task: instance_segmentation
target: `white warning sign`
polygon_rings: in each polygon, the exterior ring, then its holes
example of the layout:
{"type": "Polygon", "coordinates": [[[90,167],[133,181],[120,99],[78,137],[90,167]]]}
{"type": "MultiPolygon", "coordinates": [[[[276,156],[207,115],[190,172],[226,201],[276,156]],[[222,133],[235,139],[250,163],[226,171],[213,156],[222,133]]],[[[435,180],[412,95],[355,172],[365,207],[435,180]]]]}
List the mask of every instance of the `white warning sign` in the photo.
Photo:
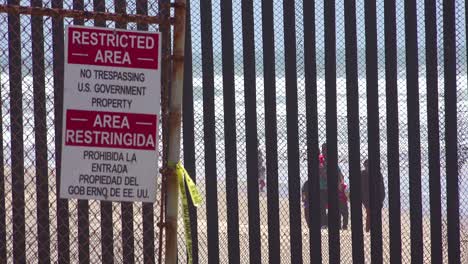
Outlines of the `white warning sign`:
{"type": "Polygon", "coordinates": [[[131,201],[154,202],[156,198],[156,185],[158,150],[157,136],[160,107],[160,68],[161,38],[159,33],[76,26],[70,26],[66,28],[65,45],[65,65],[61,176],[60,198],[94,199],[112,201],[131,201]]]}

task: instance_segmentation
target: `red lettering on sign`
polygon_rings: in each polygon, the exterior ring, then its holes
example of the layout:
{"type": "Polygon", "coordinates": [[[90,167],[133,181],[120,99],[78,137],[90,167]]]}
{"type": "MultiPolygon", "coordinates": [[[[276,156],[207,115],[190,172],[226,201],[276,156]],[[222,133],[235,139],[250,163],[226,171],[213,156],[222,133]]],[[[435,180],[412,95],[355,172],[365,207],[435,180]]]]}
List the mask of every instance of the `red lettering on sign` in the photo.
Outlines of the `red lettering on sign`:
{"type": "Polygon", "coordinates": [[[120,67],[148,69],[159,69],[158,61],[159,59],[159,34],[153,33],[132,32],[126,31],[93,28],[75,27],[69,27],[68,32],[68,63],[75,64],[120,67]]]}
{"type": "Polygon", "coordinates": [[[67,110],[66,117],[65,145],[75,146],[101,147],[131,149],[150,150],[155,150],[157,145],[157,116],[149,114],[120,113],[114,112],[105,112],[74,110],[67,110]]]}

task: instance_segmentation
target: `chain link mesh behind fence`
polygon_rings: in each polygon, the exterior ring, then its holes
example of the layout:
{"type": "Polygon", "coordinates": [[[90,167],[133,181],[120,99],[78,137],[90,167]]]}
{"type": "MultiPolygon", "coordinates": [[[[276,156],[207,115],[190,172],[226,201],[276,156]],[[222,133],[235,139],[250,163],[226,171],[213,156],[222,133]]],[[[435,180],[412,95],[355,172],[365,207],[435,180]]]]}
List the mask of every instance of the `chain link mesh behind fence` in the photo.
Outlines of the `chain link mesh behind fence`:
{"type": "MultiPolygon", "coordinates": [[[[55,133],[54,78],[53,69],[54,61],[53,30],[51,17],[43,17],[43,41],[44,61],[33,59],[33,30],[37,23],[33,26],[32,17],[20,15],[20,30],[21,46],[15,47],[20,53],[21,69],[18,76],[12,75],[9,71],[9,56],[8,15],[2,12],[0,19],[0,77],[2,110],[3,152],[3,158],[5,174],[6,244],[7,259],[0,262],[11,263],[13,259],[13,239],[16,232],[13,227],[13,196],[12,161],[14,153],[12,151],[13,138],[18,138],[24,142],[24,178],[25,242],[26,262],[36,262],[40,254],[38,244],[38,204],[36,186],[36,159],[35,150],[37,143],[35,137],[35,112],[33,83],[39,81],[33,79],[33,70],[34,64],[44,64],[45,101],[41,103],[44,107],[46,118],[46,146],[47,156],[39,157],[39,161],[44,162],[47,166],[49,222],[50,240],[50,262],[57,263],[59,255],[57,213],[56,170],[55,133]],[[12,134],[11,114],[19,109],[14,109],[14,103],[23,109],[23,135],[12,134]],[[22,98],[20,102],[13,102],[9,91],[11,82],[18,77],[20,81],[22,98]]],[[[143,203],[134,203],[130,212],[132,216],[126,220],[128,227],[123,227],[121,203],[112,203],[110,212],[112,239],[113,243],[104,245],[102,241],[102,202],[96,201],[89,201],[89,263],[99,263],[104,261],[103,256],[111,254],[115,263],[124,263],[125,259],[133,258],[136,263],[144,262],[143,231],[143,203]],[[122,233],[125,228],[129,228],[132,235],[133,256],[124,256],[122,233]]],[[[70,249],[69,255],[71,263],[78,263],[80,253],[78,201],[70,199],[68,203],[69,219],[69,237],[70,249]]],[[[136,1],[119,1],[124,4],[124,10],[116,10],[116,1],[98,1],[86,0],[82,2],[84,11],[100,11],[110,13],[125,12],[129,14],[137,14],[136,1]]],[[[154,16],[158,14],[158,3],[151,0],[148,4],[148,14],[154,16]]],[[[1,1],[0,4],[17,4],[28,7],[33,1],[1,1]]],[[[159,198],[153,207],[155,223],[159,222],[159,198]]],[[[63,9],[73,9],[75,4],[81,1],[63,1],[63,9]]],[[[46,8],[52,8],[52,1],[34,1],[46,8]]],[[[137,23],[128,23],[125,28],[137,30],[137,23]]],[[[116,28],[116,22],[106,21],[105,26],[111,28],[116,28]]],[[[64,18],[64,26],[73,25],[73,19],[64,18]]],[[[95,25],[95,20],[85,20],[83,25],[90,26],[95,25]]],[[[158,25],[149,25],[149,31],[158,31],[158,25]]],[[[155,224],[155,237],[159,232],[155,224]]],[[[160,178],[158,177],[158,189],[160,189],[160,178]]],[[[157,246],[155,242],[155,251],[157,246]]]]}
{"type": "MultiPolygon", "coordinates": [[[[283,1],[274,1],[274,19],[278,147],[278,163],[280,210],[281,263],[290,263],[287,147],[284,64],[284,33],[287,29],[283,25],[283,1]]],[[[236,106],[236,121],[238,165],[239,203],[239,222],[241,262],[247,263],[249,258],[248,227],[246,150],[245,135],[245,105],[243,81],[242,1],[233,0],[233,6],[236,106]]],[[[401,188],[400,186],[402,257],[404,261],[411,261],[410,240],[408,137],[407,108],[404,1],[396,1],[397,26],[398,100],[401,188]]],[[[459,183],[460,193],[460,226],[462,262],[468,259],[467,238],[468,234],[466,213],[467,169],[463,162],[466,155],[466,117],[468,96],[466,70],[466,46],[464,1],[456,1],[456,19],[458,118],[460,169],[459,183]]],[[[225,179],[223,97],[220,13],[222,1],[212,0],[214,69],[215,75],[216,134],[217,154],[220,257],[220,261],[227,261],[228,249],[225,190],[225,179]]],[[[426,84],[425,16],[425,1],[417,1],[419,81],[421,155],[424,261],[429,262],[431,258],[430,229],[427,98],[426,84]]],[[[345,45],[344,26],[344,0],[336,0],[337,69],[338,153],[339,164],[348,184],[348,126],[347,121],[345,45]]],[[[195,134],[197,175],[204,175],[203,98],[201,43],[200,6],[195,0],[191,5],[193,57],[195,120],[195,134]]],[[[298,104],[298,115],[301,186],[307,178],[307,165],[304,66],[303,33],[303,16],[307,14],[300,1],[295,1],[296,25],[298,104]]],[[[384,0],[377,0],[377,27],[380,145],[381,151],[380,164],[387,188],[387,137],[385,75],[384,0]]],[[[364,0],[357,0],[356,4],[360,119],[360,135],[361,163],[367,158],[367,127],[365,25],[364,0]]],[[[445,177],[444,106],[443,37],[442,32],[443,0],[437,0],[437,39],[439,47],[437,51],[439,67],[439,123],[441,143],[441,174],[443,227],[442,225],[444,258],[447,258],[446,220],[445,177]]],[[[265,153],[265,121],[262,36],[262,1],[253,1],[254,16],[257,104],[257,116],[259,151],[265,153]]],[[[318,103],[319,123],[319,142],[324,144],[326,136],[325,114],[324,51],[324,1],[315,1],[318,103]]],[[[268,264],[267,191],[260,193],[261,243],[262,262],[268,264]]],[[[388,262],[390,256],[388,206],[388,192],[382,213],[384,262],[388,262]]],[[[352,246],[351,231],[341,231],[341,262],[352,263],[352,246]]],[[[206,222],[199,221],[199,256],[201,263],[208,260],[208,251],[206,247],[206,222]]],[[[309,239],[307,226],[304,219],[302,226],[303,259],[307,264],[309,239]]],[[[328,233],[322,230],[322,255],[327,263],[328,253],[328,233]]],[[[366,261],[370,261],[370,234],[364,234],[365,252],[366,261]]],[[[198,211],[199,219],[206,217],[205,207],[198,211]]],[[[199,182],[200,186],[204,185],[203,178],[199,182]]]]}
{"type": "MultiPolygon", "coordinates": [[[[23,152],[25,236],[26,260],[35,262],[40,254],[38,235],[36,146],[39,142],[34,135],[37,130],[35,116],[33,68],[32,25],[30,16],[20,16],[20,31],[21,45],[15,48],[20,54],[21,71],[10,72],[9,63],[9,50],[8,14],[1,13],[0,18],[0,57],[1,117],[4,171],[6,240],[7,262],[12,262],[14,249],[13,241],[15,236],[13,211],[15,202],[12,172],[17,169],[12,161],[19,158],[13,150],[12,142],[23,141],[23,152]],[[22,134],[13,134],[14,113],[22,109],[22,134]],[[18,79],[21,86],[21,97],[12,97],[9,85],[18,79]]],[[[290,243],[288,174],[284,37],[285,28],[283,22],[283,1],[273,0],[274,18],[278,149],[279,201],[281,263],[290,263],[290,243]]],[[[468,107],[465,1],[456,0],[457,104],[459,166],[461,262],[468,263],[468,164],[468,137],[467,133],[468,107]]],[[[249,235],[246,148],[242,21],[242,0],[233,0],[234,63],[236,115],[237,159],[239,202],[239,234],[241,262],[246,264],[249,259],[249,235]]],[[[227,199],[225,170],[223,92],[221,22],[222,0],[212,0],[212,11],[215,105],[216,161],[218,197],[219,245],[219,263],[228,263],[227,199]]],[[[51,262],[58,262],[58,241],[55,135],[52,18],[43,17],[44,49],[44,76],[45,96],[44,109],[47,152],[45,158],[47,166],[49,223],[51,262]]],[[[396,0],[397,22],[398,99],[401,189],[401,218],[402,260],[408,263],[411,259],[410,217],[409,212],[408,141],[404,1],[396,0]]],[[[422,190],[424,261],[430,262],[430,224],[428,142],[427,99],[424,1],[417,1],[420,116],[421,120],[422,190]]],[[[205,197],[205,151],[203,113],[203,100],[200,1],[190,1],[192,51],[195,152],[197,181],[201,194],[205,197]]],[[[336,0],[338,148],[339,163],[348,184],[348,137],[344,24],[344,0],[336,0]]],[[[125,258],[122,240],[122,208],[120,203],[112,203],[112,224],[113,244],[102,247],[102,210],[100,201],[89,201],[89,254],[91,263],[101,262],[104,251],[112,251],[116,263],[123,263],[125,258]]],[[[306,115],[303,38],[304,34],[303,16],[307,15],[307,10],[303,10],[302,1],[296,1],[295,6],[297,59],[298,113],[300,168],[301,186],[307,178],[306,115]]],[[[377,28],[381,168],[387,188],[387,138],[385,78],[384,0],[377,0],[377,28]]],[[[265,131],[264,76],[262,32],[262,1],[253,1],[254,21],[257,118],[259,151],[265,154],[266,148],[265,131]]],[[[356,0],[360,122],[361,161],[367,158],[367,127],[365,29],[364,0],[356,0]]],[[[315,1],[318,105],[319,120],[319,142],[324,143],[326,138],[324,64],[324,1],[315,1]]],[[[445,166],[444,74],[443,33],[443,0],[437,0],[437,31],[439,74],[439,121],[441,144],[441,168],[445,166]]],[[[143,262],[143,205],[134,202],[132,212],[134,259],[137,264],[143,262]]],[[[78,262],[80,253],[79,236],[78,201],[70,200],[68,204],[70,233],[70,258],[73,263],[78,262]]],[[[197,210],[198,226],[198,251],[200,263],[208,263],[207,207],[202,206],[197,210]]],[[[259,192],[261,253],[263,263],[270,263],[268,254],[267,197],[266,192],[259,192]]],[[[444,259],[447,259],[446,174],[442,168],[442,225],[444,259]]],[[[351,230],[341,231],[341,262],[352,263],[352,247],[351,230]]],[[[389,262],[389,234],[388,199],[382,211],[384,262],[389,262]]],[[[302,213],[302,249],[304,262],[308,262],[309,232],[302,213]]],[[[183,229],[179,228],[179,259],[184,264],[186,255],[183,229]]],[[[328,231],[322,230],[322,253],[325,263],[328,259],[328,231]]],[[[148,15],[157,15],[159,10],[157,1],[148,1],[148,15]]],[[[366,261],[370,261],[370,236],[364,233],[365,255],[366,261]]],[[[136,14],[137,0],[126,1],[126,13],[136,14]]],[[[115,1],[106,1],[103,11],[116,12],[115,1]]],[[[93,11],[95,1],[87,0],[83,2],[84,10],[93,11]]],[[[153,211],[155,223],[159,221],[159,197],[153,211]]],[[[64,9],[73,9],[73,1],[67,0],[63,4],[64,9]]],[[[73,19],[65,18],[64,25],[73,25],[73,19]]],[[[52,7],[51,1],[42,1],[43,7],[52,7]]],[[[128,23],[127,29],[137,29],[136,23],[128,23]]],[[[17,3],[27,7],[31,2],[22,0],[17,3]]],[[[106,26],[114,29],[116,23],[107,21],[106,26]]],[[[89,19],[84,25],[92,26],[95,22],[89,19]]],[[[148,29],[154,31],[160,28],[152,24],[148,29]]],[[[156,243],[158,233],[155,225],[156,243]]],[[[0,1],[2,5],[11,1],[0,1]]]]}

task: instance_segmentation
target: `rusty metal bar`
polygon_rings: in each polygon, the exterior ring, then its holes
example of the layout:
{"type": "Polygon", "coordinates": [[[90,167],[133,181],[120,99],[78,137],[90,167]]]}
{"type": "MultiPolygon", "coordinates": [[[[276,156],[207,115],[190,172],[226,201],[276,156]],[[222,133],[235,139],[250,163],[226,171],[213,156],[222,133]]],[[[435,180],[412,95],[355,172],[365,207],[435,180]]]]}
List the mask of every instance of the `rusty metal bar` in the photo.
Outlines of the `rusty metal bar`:
{"type": "MultiPolygon", "coordinates": [[[[137,14],[122,14],[103,12],[93,12],[81,10],[73,10],[57,8],[32,7],[28,6],[12,5],[0,5],[0,13],[16,14],[33,15],[53,17],[66,17],[78,19],[84,19],[109,20],[119,22],[153,24],[159,24],[163,23],[163,19],[158,16],[152,16],[137,14]]],[[[170,23],[174,25],[174,19],[170,18],[170,23]]]]}
{"type": "MultiPolygon", "coordinates": [[[[167,23],[162,23],[159,27],[161,33],[162,51],[161,55],[162,59],[161,72],[162,70],[161,78],[161,82],[162,86],[161,91],[161,106],[162,140],[162,147],[163,167],[167,166],[168,143],[169,133],[168,129],[169,125],[168,123],[169,119],[168,111],[169,105],[169,99],[171,87],[170,85],[171,81],[171,61],[174,61],[173,55],[171,52],[171,36],[170,25],[167,23]]],[[[170,16],[170,9],[168,8],[170,0],[160,0],[158,8],[160,17],[165,20],[170,16]]]]}
{"type": "MultiPolygon", "coordinates": [[[[93,0],[93,6],[94,12],[105,12],[105,0],[93,0]]],[[[100,27],[106,27],[106,21],[101,17],[94,19],[94,25],[100,27]]],[[[117,10],[116,13],[118,13],[117,10]]]]}
{"type": "MultiPolygon", "coordinates": [[[[121,15],[125,15],[127,14],[126,9],[126,0],[114,0],[114,3],[115,13],[121,15]]],[[[116,28],[126,29],[127,27],[127,21],[116,21],[116,28]]]]}
{"type": "MultiPolygon", "coordinates": [[[[167,191],[166,193],[167,185],[167,178],[171,176],[171,171],[167,169],[168,145],[170,144],[168,139],[169,135],[168,115],[170,84],[171,47],[171,41],[168,23],[162,23],[160,27],[162,41],[161,50],[162,48],[161,82],[162,86],[161,93],[161,103],[162,137],[162,149],[163,165],[161,187],[161,195],[160,214],[159,216],[160,222],[158,222],[159,231],[158,260],[158,264],[162,263],[163,240],[163,236],[166,226],[164,223],[166,209],[167,191]]],[[[160,0],[158,4],[159,9],[159,13],[162,18],[167,18],[170,14],[169,10],[167,7],[170,1],[171,0],[160,0]]],[[[177,195],[177,185],[175,191],[177,195]]],[[[166,244],[171,242],[166,242],[166,244]]],[[[176,199],[177,202],[178,197],[176,199]]]]}
{"type": "MultiPolygon", "coordinates": [[[[187,0],[186,7],[186,22],[185,43],[184,76],[183,101],[183,106],[184,106],[182,119],[183,121],[183,139],[184,161],[184,166],[192,178],[196,183],[196,170],[195,145],[194,122],[194,112],[193,89],[192,41],[191,38],[192,34],[191,25],[190,0],[187,0]]],[[[192,256],[193,264],[198,264],[199,262],[198,233],[197,214],[197,209],[193,205],[192,201],[189,199],[189,210],[192,240],[192,256]]]]}
{"type": "MultiPolygon", "coordinates": [[[[143,203],[142,207],[143,213],[143,245],[144,263],[150,264],[155,263],[155,252],[154,221],[154,210],[153,203],[143,203]]],[[[136,13],[140,15],[148,15],[148,0],[136,0],[136,13]]],[[[142,23],[137,23],[137,30],[148,30],[148,24],[142,23]]]]}
{"type": "MultiPolygon", "coordinates": [[[[169,107],[169,131],[167,160],[169,166],[176,164],[180,158],[181,121],[182,111],[182,106],[184,67],[185,29],[185,22],[186,10],[185,8],[186,0],[175,0],[176,5],[175,14],[174,39],[173,54],[178,58],[182,58],[173,61],[170,96],[169,107]]],[[[166,233],[166,264],[173,264],[177,263],[177,227],[178,205],[178,193],[177,178],[174,172],[167,178],[167,182],[166,233]]]]}
{"type": "MultiPolygon", "coordinates": [[[[142,15],[147,16],[148,12],[148,1],[146,0],[136,0],[136,12],[138,15],[142,15]]],[[[148,24],[142,23],[138,23],[137,25],[137,29],[140,30],[148,30],[148,24]]]]}
{"type": "MultiPolygon", "coordinates": [[[[35,149],[37,203],[38,256],[38,263],[50,263],[50,248],[49,213],[48,171],[47,135],[46,114],[45,76],[44,57],[44,44],[43,17],[39,16],[31,16],[32,45],[33,75],[34,107],[35,149]]],[[[31,5],[41,7],[43,2],[40,0],[31,0],[31,5]]]]}
{"type": "MultiPolygon", "coordinates": [[[[54,87],[54,104],[55,126],[55,152],[56,174],[56,193],[58,194],[60,189],[61,163],[62,139],[63,98],[64,78],[64,29],[63,18],[54,17],[52,20],[53,59],[54,87]]],[[[57,214],[56,218],[57,224],[58,263],[70,263],[69,217],[68,210],[69,212],[68,200],[58,197],[57,202],[57,214]]],[[[63,0],[52,0],[52,7],[61,8],[63,7],[63,0]]]]}
{"type": "MultiPolygon", "coordinates": [[[[9,52],[8,63],[9,67],[10,101],[11,112],[10,116],[11,128],[11,161],[12,170],[11,173],[12,184],[13,238],[13,251],[14,263],[26,263],[25,250],[25,212],[24,189],[24,152],[23,131],[23,113],[22,102],[23,98],[22,89],[21,39],[21,32],[20,19],[19,15],[13,14],[8,14],[8,48],[9,52]]],[[[15,3],[20,2],[17,0],[10,0],[9,3],[15,3]]]]}
{"type": "MultiPolygon", "coordinates": [[[[113,219],[112,202],[106,201],[100,201],[101,229],[101,252],[102,250],[101,258],[101,262],[105,264],[114,264],[113,233],[113,219]]],[[[105,12],[105,0],[93,0],[93,10],[96,12],[105,12]]],[[[106,21],[100,18],[94,20],[94,25],[98,27],[106,27],[106,21]]]]}
{"type": "MultiPolygon", "coordinates": [[[[135,263],[134,242],[134,236],[133,213],[133,202],[121,202],[121,209],[122,233],[123,255],[123,262],[131,264],[131,263],[135,263]]],[[[114,0],[115,12],[122,15],[126,14],[126,0],[114,0]]],[[[117,21],[115,27],[122,29],[126,29],[127,25],[126,21],[117,21]]]]}
{"type": "MultiPolygon", "coordinates": [[[[90,251],[89,247],[90,243],[89,224],[89,205],[88,200],[78,200],[78,251],[79,263],[81,264],[90,263],[90,251]]],[[[84,0],[73,0],[73,10],[84,10],[84,0]]],[[[74,25],[84,25],[84,19],[79,17],[74,17],[74,25]]]]}

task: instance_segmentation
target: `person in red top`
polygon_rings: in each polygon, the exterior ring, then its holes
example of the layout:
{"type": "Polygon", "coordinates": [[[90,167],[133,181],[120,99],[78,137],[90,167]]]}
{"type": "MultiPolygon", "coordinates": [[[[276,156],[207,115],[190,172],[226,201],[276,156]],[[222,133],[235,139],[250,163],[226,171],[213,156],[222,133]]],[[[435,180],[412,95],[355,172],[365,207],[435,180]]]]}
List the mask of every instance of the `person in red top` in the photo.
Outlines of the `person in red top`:
{"type": "Polygon", "coordinates": [[[319,166],[324,166],[325,162],[325,158],[323,154],[319,154],[319,166]]]}
{"type": "Polygon", "coordinates": [[[344,181],[343,178],[339,184],[338,189],[339,210],[340,226],[341,224],[341,218],[343,218],[343,224],[342,228],[343,230],[347,230],[349,216],[348,199],[348,194],[349,194],[347,186],[344,181]]]}

